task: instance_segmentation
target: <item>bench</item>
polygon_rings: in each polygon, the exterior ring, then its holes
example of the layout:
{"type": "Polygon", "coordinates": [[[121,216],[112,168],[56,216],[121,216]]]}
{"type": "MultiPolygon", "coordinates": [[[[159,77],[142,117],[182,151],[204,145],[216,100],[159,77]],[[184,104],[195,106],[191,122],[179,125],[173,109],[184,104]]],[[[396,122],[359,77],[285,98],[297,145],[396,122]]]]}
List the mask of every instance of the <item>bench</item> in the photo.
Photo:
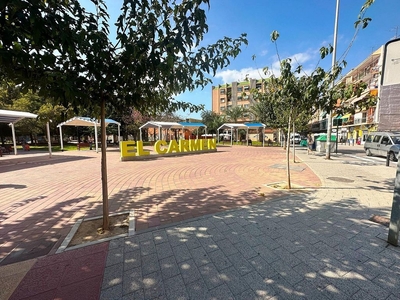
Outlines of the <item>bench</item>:
{"type": "Polygon", "coordinates": [[[6,147],[4,147],[0,146],[0,157],[2,157],[2,154],[11,154],[12,149],[11,148],[11,147],[4,146],[6,147]]]}

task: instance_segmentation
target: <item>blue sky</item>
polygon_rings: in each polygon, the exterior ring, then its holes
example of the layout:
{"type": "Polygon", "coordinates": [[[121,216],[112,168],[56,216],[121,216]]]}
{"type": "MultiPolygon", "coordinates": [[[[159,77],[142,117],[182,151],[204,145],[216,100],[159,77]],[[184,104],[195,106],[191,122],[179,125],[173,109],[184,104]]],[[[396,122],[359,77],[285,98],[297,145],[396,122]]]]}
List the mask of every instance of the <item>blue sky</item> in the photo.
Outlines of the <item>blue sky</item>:
{"type": "MultiPolygon", "coordinates": [[[[275,46],[270,40],[270,35],[273,30],[277,30],[280,34],[277,45],[281,58],[294,57],[307,70],[314,69],[319,60],[319,48],[333,43],[333,38],[336,0],[248,0],[244,1],[230,0],[210,0],[211,7],[207,12],[207,23],[209,27],[209,33],[204,37],[203,45],[211,44],[225,36],[234,38],[239,37],[241,33],[247,33],[249,42],[236,59],[232,59],[230,65],[224,69],[217,72],[216,76],[212,78],[213,84],[201,89],[191,92],[186,92],[177,96],[178,100],[205,105],[206,109],[211,110],[211,86],[244,79],[247,75],[251,78],[261,78],[262,74],[261,69],[266,66],[274,70],[278,67],[275,46]],[[256,55],[256,61],[252,60],[252,55],[256,55]]],[[[363,61],[371,53],[396,36],[400,36],[400,0],[377,0],[365,14],[373,19],[366,29],[360,30],[346,58],[348,65],[345,73],[363,61]]],[[[340,58],[349,45],[355,32],[354,23],[365,0],[340,0],[338,36],[337,58],[340,58]]],[[[112,24],[118,16],[122,0],[106,0],[112,24]]],[[[177,112],[182,117],[200,118],[200,113],[177,112]]],[[[332,64],[330,56],[319,62],[321,66],[327,68],[332,64]]],[[[89,1],[85,0],[83,4],[89,1]]]]}

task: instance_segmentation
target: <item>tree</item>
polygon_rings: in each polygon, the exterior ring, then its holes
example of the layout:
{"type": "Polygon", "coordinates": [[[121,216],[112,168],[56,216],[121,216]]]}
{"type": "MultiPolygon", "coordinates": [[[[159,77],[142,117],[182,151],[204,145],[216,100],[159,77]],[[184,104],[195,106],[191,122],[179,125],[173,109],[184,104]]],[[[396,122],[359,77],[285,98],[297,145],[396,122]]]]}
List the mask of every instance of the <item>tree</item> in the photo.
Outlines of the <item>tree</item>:
{"type": "Polygon", "coordinates": [[[106,104],[121,112],[131,106],[142,113],[158,111],[173,111],[178,109],[199,110],[198,106],[174,100],[174,95],[206,85],[212,81],[206,74],[214,74],[218,69],[229,65],[229,57],[236,57],[240,52],[240,46],[247,43],[245,33],[236,39],[226,37],[209,46],[202,46],[201,42],[207,32],[206,13],[202,6],[209,6],[209,0],[174,1],[166,0],[151,1],[135,0],[124,0],[121,10],[121,14],[116,21],[116,42],[111,41],[109,35],[109,17],[104,0],[91,0],[96,9],[96,13],[89,12],[82,8],[78,0],[62,1],[36,1],[31,3],[13,0],[1,6],[0,26],[0,76],[12,79],[17,83],[30,87],[36,86],[41,94],[57,95],[64,105],[70,104],[76,108],[84,106],[99,112],[98,116],[101,121],[102,156],[101,165],[103,207],[103,229],[107,230],[109,226],[108,196],[105,139],[105,126],[106,104]]]}
{"type": "Polygon", "coordinates": [[[244,108],[240,106],[233,106],[235,107],[228,108],[225,112],[225,114],[228,120],[231,122],[237,123],[239,119],[243,119],[245,114],[247,113],[247,110],[244,108]]]}
{"type": "Polygon", "coordinates": [[[207,132],[211,134],[217,134],[218,132],[218,128],[225,123],[225,117],[224,115],[220,115],[212,111],[206,110],[201,113],[202,121],[207,127],[207,132]]]}

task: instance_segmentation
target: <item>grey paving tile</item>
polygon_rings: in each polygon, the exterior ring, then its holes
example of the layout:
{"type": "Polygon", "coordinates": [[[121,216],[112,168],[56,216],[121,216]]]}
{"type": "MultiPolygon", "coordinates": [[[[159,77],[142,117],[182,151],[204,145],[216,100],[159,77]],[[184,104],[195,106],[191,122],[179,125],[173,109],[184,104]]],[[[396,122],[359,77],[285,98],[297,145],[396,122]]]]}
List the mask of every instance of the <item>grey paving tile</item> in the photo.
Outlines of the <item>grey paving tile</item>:
{"type": "Polygon", "coordinates": [[[173,251],[169,243],[167,242],[163,243],[156,244],[156,250],[158,258],[158,259],[162,259],[167,257],[172,256],[174,255],[173,251]]]}
{"type": "Polygon", "coordinates": [[[253,266],[241,253],[237,252],[229,256],[228,258],[232,264],[241,276],[250,272],[254,271],[255,269],[253,266]]]}
{"type": "Polygon", "coordinates": [[[180,272],[180,270],[177,263],[176,262],[174,257],[172,256],[170,256],[159,261],[161,267],[161,271],[164,279],[173,277],[179,274],[180,272]]]}
{"type": "Polygon", "coordinates": [[[209,293],[211,297],[211,299],[222,299],[233,300],[234,298],[233,294],[232,294],[227,285],[223,284],[210,290],[209,293]]]}
{"type": "Polygon", "coordinates": [[[277,293],[273,287],[273,284],[266,283],[262,277],[255,271],[245,275],[242,277],[245,281],[250,287],[257,296],[266,298],[271,297],[277,294],[277,293]]]}
{"type": "Polygon", "coordinates": [[[234,267],[233,266],[228,268],[227,268],[220,272],[220,277],[224,283],[228,286],[233,295],[236,295],[241,294],[245,291],[249,289],[249,286],[245,281],[241,280],[241,276],[240,275],[234,267]]]}
{"type": "Polygon", "coordinates": [[[250,246],[245,242],[240,242],[242,243],[237,243],[234,245],[237,250],[238,248],[238,250],[244,257],[248,259],[254,257],[258,255],[258,253],[250,246]]]}
{"type": "Polygon", "coordinates": [[[250,234],[254,237],[256,237],[263,236],[264,234],[259,228],[256,224],[252,223],[245,225],[243,225],[243,229],[247,232],[246,233],[250,234]]]}
{"type": "Polygon", "coordinates": [[[208,288],[206,284],[202,278],[198,279],[198,280],[187,285],[186,286],[187,291],[190,298],[190,299],[203,300],[207,299],[211,299],[211,295],[209,293],[208,288]]]}
{"type": "Polygon", "coordinates": [[[256,250],[257,255],[261,256],[263,259],[269,263],[271,263],[279,259],[279,258],[275,253],[275,252],[271,250],[266,246],[263,244],[261,245],[259,245],[253,248],[254,250],[255,252],[256,250]]]}
{"type": "Polygon", "coordinates": [[[153,239],[153,232],[149,231],[151,232],[147,232],[135,235],[136,239],[139,243],[146,241],[154,240],[153,239]]]}
{"type": "Polygon", "coordinates": [[[352,295],[351,299],[356,300],[376,300],[376,298],[371,295],[367,292],[363,290],[359,290],[358,292],[353,295],[352,295]]]}
{"type": "Polygon", "coordinates": [[[123,262],[124,260],[124,248],[122,247],[118,248],[114,248],[110,249],[109,250],[107,254],[106,267],[116,264],[119,264],[123,262]]]}
{"type": "MultiPolygon", "coordinates": [[[[385,272],[380,274],[372,280],[372,282],[378,285],[382,288],[389,292],[393,295],[397,296],[400,300],[400,273],[396,273],[390,270],[388,270],[385,272]]],[[[362,274],[365,276],[365,273],[362,274]]]]}
{"type": "Polygon", "coordinates": [[[216,243],[218,247],[225,255],[229,256],[235,253],[238,253],[238,251],[229,240],[224,238],[225,239],[223,239],[216,241],[216,243]]]}
{"type": "Polygon", "coordinates": [[[250,262],[253,267],[263,279],[271,278],[277,275],[277,271],[260,256],[256,256],[258,257],[251,258],[250,261],[250,262]]]}
{"type": "Polygon", "coordinates": [[[377,299],[386,299],[390,294],[390,293],[373,282],[368,280],[362,275],[356,272],[352,271],[349,272],[342,278],[347,279],[347,281],[352,281],[356,285],[377,299]]]}
{"type": "Polygon", "coordinates": [[[145,276],[152,273],[160,270],[160,267],[157,255],[155,254],[152,254],[142,257],[141,264],[143,276],[145,276]]]}
{"type": "Polygon", "coordinates": [[[164,298],[166,296],[165,292],[163,279],[160,271],[158,271],[153,273],[149,274],[143,276],[143,287],[144,289],[145,299],[164,298]]]}
{"type": "Polygon", "coordinates": [[[172,248],[175,258],[178,264],[179,263],[185,261],[192,258],[191,254],[189,250],[185,244],[183,244],[172,248]]]}
{"type": "MultiPolygon", "coordinates": [[[[268,299],[263,297],[258,297],[252,289],[248,289],[239,295],[236,295],[235,298],[237,300],[248,300],[250,299],[255,300],[268,299]]],[[[270,298],[269,296],[268,298],[270,298]]]]}
{"type": "Polygon", "coordinates": [[[210,264],[199,266],[199,271],[202,276],[202,277],[208,288],[208,289],[212,289],[222,284],[223,282],[221,279],[220,274],[216,268],[212,263],[208,263],[210,264]]]}
{"type": "Polygon", "coordinates": [[[142,271],[140,267],[128,270],[123,273],[123,294],[125,295],[133,293],[143,288],[143,276],[142,271]]]}
{"type": "Polygon", "coordinates": [[[109,242],[109,249],[122,248],[124,248],[125,240],[125,238],[117,238],[119,239],[114,239],[109,242]]]}
{"type": "Polygon", "coordinates": [[[108,267],[105,268],[104,272],[102,285],[102,289],[106,289],[117,285],[122,284],[123,278],[123,265],[121,262],[120,264],[112,265],[108,267]]]}
{"type": "Polygon", "coordinates": [[[210,263],[211,261],[207,253],[202,247],[200,247],[193,249],[189,249],[190,252],[193,259],[197,265],[198,266],[204,265],[210,263]]]}
{"type": "Polygon", "coordinates": [[[286,264],[286,262],[281,260],[280,260],[273,262],[271,265],[279,275],[285,279],[289,284],[294,285],[300,282],[304,279],[304,275],[302,274],[297,273],[293,268],[286,264]]]}
{"type": "Polygon", "coordinates": [[[124,240],[124,252],[129,252],[133,251],[140,250],[140,244],[138,239],[137,239],[135,235],[134,237],[129,237],[124,240]]]}
{"type": "Polygon", "coordinates": [[[208,254],[213,264],[214,264],[218,271],[220,271],[228,267],[232,266],[232,264],[226,255],[220,250],[216,250],[216,251],[211,252],[208,254]]]}
{"type": "MultiPolygon", "coordinates": [[[[124,295],[121,299],[124,300],[145,300],[144,291],[143,289],[140,289],[132,293],[124,295]]],[[[115,299],[114,299],[112,300],[117,300],[115,299]]]]}
{"type": "Polygon", "coordinates": [[[179,263],[179,266],[180,272],[185,283],[186,284],[188,284],[198,280],[201,279],[201,275],[193,259],[189,259],[191,260],[186,260],[183,262],[179,263]]]}
{"type": "Polygon", "coordinates": [[[177,299],[181,300],[190,299],[189,295],[186,289],[185,283],[180,275],[173,277],[165,280],[164,285],[167,298],[173,300],[177,299]]]}
{"type": "Polygon", "coordinates": [[[168,236],[165,230],[158,230],[153,232],[153,240],[156,245],[159,244],[168,242],[168,236]]]}
{"type": "Polygon", "coordinates": [[[221,240],[225,239],[225,237],[223,233],[216,227],[208,229],[207,228],[207,232],[216,243],[221,240]]]}
{"type": "Polygon", "coordinates": [[[117,299],[121,299],[123,295],[122,292],[122,283],[117,285],[116,285],[106,289],[102,289],[100,295],[100,300],[106,300],[117,299]]]}
{"type": "Polygon", "coordinates": [[[126,252],[124,255],[124,264],[123,266],[124,270],[127,270],[141,266],[141,257],[140,250],[136,250],[134,251],[126,252]]]}
{"type": "Polygon", "coordinates": [[[207,235],[207,236],[198,237],[197,239],[206,252],[209,252],[207,253],[214,251],[218,249],[218,247],[215,241],[213,240],[211,235],[207,235]]]}
{"type": "Polygon", "coordinates": [[[153,240],[145,240],[140,242],[140,251],[142,256],[151,255],[149,254],[154,254],[156,253],[156,249],[155,244],[153,240]]]}
{"type": "Polygon", "coordinates": [[[294,288],[294,293],[295,295],[304,296],[305,299],[316,300],[324,300],[331,299],[326,295],[324,295],[324,289],[322,289],[318,288],[314,285],[308,280],[303,280],[295,285],[294,288]]]}
{"type": "Polygon", "coordinates": [[[272,251],[283,261],[285,261],[285,265],[286,264],[291,267],[293,267],[297,265],[302,261],[296,257],[296,256],[285,249],[281,247],[273,250],[272,251]]]}

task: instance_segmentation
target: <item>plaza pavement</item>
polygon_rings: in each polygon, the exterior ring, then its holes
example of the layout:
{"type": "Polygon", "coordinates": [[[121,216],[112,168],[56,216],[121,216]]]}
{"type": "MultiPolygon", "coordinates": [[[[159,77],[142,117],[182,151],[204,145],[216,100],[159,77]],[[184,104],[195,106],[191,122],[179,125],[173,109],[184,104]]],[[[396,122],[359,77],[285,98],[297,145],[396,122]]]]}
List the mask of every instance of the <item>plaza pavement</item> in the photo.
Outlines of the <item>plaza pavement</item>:
{"type": "Polygon", "coordinates": [[[306,188],[289,191],[275,190],[265,185],[286,180],[285,155],[281,148],[221,147],[216,153],[134,162],[118,162],[118,152],[108,151],[110,208],[112,212],[135,209],[137,233],[133,236],[52,255],[78,218],[101,214],[101,198],[99,154],[87,151],[56,154],[50,160],[45,156],[0,160],[1,191],[0,264],[0,288],[0,297],[7,298],[18,284],[10,299],[141,299],[400,299],[400,250],[386,244],[388,228],[368,220],[373,215],[389,217],[393,193],[393,183],[396,171],[395,164],[385,168],[383,161],[373,162],[355,158],[350,151],[358,147],[342,146],[338,154],[326,161],[322,155],[307,155],[304,149],[296,151],[297,162],[292,165],[292,183],[306,188]]]}

